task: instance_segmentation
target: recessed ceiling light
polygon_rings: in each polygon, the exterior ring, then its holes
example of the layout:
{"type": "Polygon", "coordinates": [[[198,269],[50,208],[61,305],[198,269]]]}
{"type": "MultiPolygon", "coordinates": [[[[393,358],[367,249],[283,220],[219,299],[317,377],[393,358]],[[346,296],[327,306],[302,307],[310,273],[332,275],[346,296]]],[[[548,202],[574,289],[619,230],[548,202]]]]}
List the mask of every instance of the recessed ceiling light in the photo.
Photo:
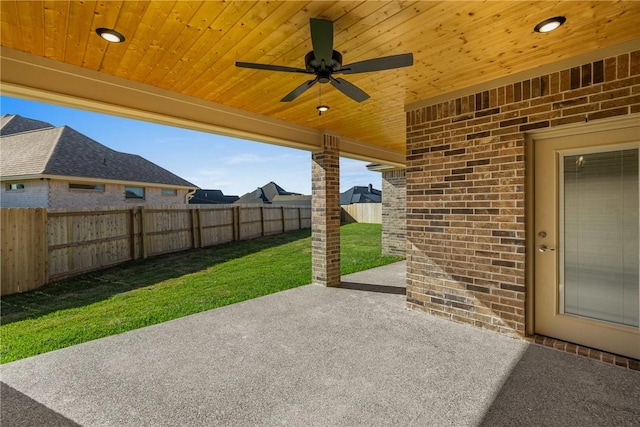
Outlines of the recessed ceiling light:
{"type": "Polygon", "coordinates": [[[543,21],[536,25],[534,29],[535,32],[543,33],[547,33],[552,31],[556,29],[566,22],[566,18],[563,16],[558,16],[556,17],[550,18],[543,21]]]}
{"type": "Polygon", "coordinates": [[[113,43],[120,43],[125,41],[125,36],[120,33],[112,29],[101,28],[96,29],[96,33],[101,37],[107,41],[113,43]]]}

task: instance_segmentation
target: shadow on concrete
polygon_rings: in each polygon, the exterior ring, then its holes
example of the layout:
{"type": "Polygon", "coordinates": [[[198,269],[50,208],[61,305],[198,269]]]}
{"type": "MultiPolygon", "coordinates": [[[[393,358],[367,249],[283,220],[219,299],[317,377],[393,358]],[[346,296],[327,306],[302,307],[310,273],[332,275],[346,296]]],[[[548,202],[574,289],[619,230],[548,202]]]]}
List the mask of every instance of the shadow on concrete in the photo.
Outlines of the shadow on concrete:
{"type": "Polygon", "coordinates": [[[80,425],[72,421],[42,404],[34,400],[4,383],[0,381],[0,391],[1,395],[0,406],[0,418],[3,427],[23,426],[42,426],[65,427],[79,427],[80,425]]]}
{"type": "Polygon", "coordinates": [[[346,282],[342,281],[340,287],[340,288],[345,289],[356,290],[389,294],[406,295],[406,288],[404,287],[392,286],[366,283],[346,282]]]}
{"type": "Polygon", "coordinates": [[[579,426],[623,426],[640,425],[640,373],[579,356],[569,354],[537,345],[529,345],[505,380],[479,425],[484,426],[537,426],[546,425],[579,426]]]}

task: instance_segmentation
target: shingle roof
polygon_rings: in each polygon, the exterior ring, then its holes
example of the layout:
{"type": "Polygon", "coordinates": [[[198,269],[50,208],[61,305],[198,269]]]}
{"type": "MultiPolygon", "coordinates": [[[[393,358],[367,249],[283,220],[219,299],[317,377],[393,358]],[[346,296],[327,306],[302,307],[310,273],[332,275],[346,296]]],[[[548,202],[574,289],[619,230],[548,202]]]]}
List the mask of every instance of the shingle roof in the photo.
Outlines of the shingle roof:
{"type": "MultiPolygon", "coordinates": [[[[99,143],[67,126],[33,130],[0,136],[0,177],[40,174],[107,179],[120,181],[163,184],[195,188],[196,186],[165,169],[137,155],[118,152],[99,143]]],[[[14,120],[20,116],[15,116],[9,124],[14,120]]]]}
{"type": "Polygon", "coordinates": [[[269,183],[255,190],[240,197],[235,203],[240,204],[256,204],[271,203],[276,196],[281,195],[300,195],[297,193],[288,192],[274,182],[269,182],[269,183]]]}
{"type": "Polygon", "coordinates": [[[379,190],[375,189],[370,185],[368,187],[362,186],[355,186],[344,192],[340,194],[340,205],[346,205],[356,203],[380,203],[382,199],[381,194],[383,193],[379,190]]]}
{"type": "Polygon", "coordinates": [[[50,159],[53,150],[64,128],[49,128],[36,131],[31,131],[0,137],[0,177],[39,174],[43,174],[50,159]]]}
{"type": "Polygon", "coordinates": [[[40,129],[53,128],[52,124],[42,121],[31,119],[16,115],[4,114],[0,119],[0,135],[7,135],[40,129]]]}
{"type": "Polygon", "coordinates": [[[224,195],[221,190],[209,190],[199,189],[194,192],[193,197],[189,200],[189,204],[232,204],[240,198],[234,195],[224,195]]]}
{"type": "Polygon", "coordinates": [[[233,203],[237,204],[263,204],[268,201],[264,197],[261,187],[252,192],[242,195],[238,200],[233,203]]]}

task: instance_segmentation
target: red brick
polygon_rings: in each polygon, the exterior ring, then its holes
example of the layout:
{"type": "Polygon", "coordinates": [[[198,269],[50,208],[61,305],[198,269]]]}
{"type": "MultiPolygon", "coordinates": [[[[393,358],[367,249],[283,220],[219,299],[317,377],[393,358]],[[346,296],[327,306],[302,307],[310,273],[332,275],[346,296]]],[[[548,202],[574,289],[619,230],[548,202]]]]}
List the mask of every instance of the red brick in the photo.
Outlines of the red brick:
{"type": "Polygon", "coordinates": [[[625,78],[629,76],[629,54],[622,54],[624,55],[619,55],[617,58],[617,79],[621,79],[625,78]]]}
{"type": "Polygon", "coordinates": [[[604,71],[605,75],[605,82],[609,82],[615,80],[617,75],[617,71],[616,58],[606,58],[605,61],[604,71]]]}
{"type": "Polygon", "coordinates": [[[628,114],[628,107],[621,107],[617,108],[606,110],[588,114],[588,118],[590,121],[604,118],[628,114]]]}
{"type": "Polygon", "coordinates": [[[623,367],[628,367],[628,362],[629,360],[627,358],[619,356],[616,355],[615,358],[615,362],[614,360],[615,365],[623,367]]]}
{"type": "Polygon", "coordinates": [[[548,93],[552,95],[558,94],[560,91],[560,73],[554,73],[549,76],[549,91],[548,93]]]}
{"type": "Polygon", "coordinates": [[[632,96],[613,100],[604,102],[601,103],[601,109],[609,109],[623,106],[636,104],[640,104],[640,95],[632,96]]]}
{"type": "Polygon", "coordinates": [[[567,343],[565,350],[568,353],[577,354],[578,348],[579,347],[574,344],[570,343],[567,343]]]}
{"type": "Polygon", "coordinates": [[[630,58],[630,75],[635,75],[640,74],[640,50],[632,52],[631,51],[630,58]]]}

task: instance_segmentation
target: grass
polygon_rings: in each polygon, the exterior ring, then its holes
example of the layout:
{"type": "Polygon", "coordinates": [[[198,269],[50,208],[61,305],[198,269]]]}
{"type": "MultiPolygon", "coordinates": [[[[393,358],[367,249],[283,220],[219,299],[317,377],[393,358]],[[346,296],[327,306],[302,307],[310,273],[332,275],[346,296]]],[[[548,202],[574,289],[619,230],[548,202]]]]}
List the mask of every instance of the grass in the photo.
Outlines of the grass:
{"type": "MultiPolygon", "coordinates": [[[[30,292],[3,297],[1,301],[0,330],[0,362],[4,363],[192,314],[311,283],[311,241],[309,229],[289,233],[214,247],[171,254],[134,262],[65,280],[30,292]]],[[[347,274],[398,261],[400,257],[381,257],[381,226],[376,224],[349,224],[341,226],[341,274],[347,274]]]]}

